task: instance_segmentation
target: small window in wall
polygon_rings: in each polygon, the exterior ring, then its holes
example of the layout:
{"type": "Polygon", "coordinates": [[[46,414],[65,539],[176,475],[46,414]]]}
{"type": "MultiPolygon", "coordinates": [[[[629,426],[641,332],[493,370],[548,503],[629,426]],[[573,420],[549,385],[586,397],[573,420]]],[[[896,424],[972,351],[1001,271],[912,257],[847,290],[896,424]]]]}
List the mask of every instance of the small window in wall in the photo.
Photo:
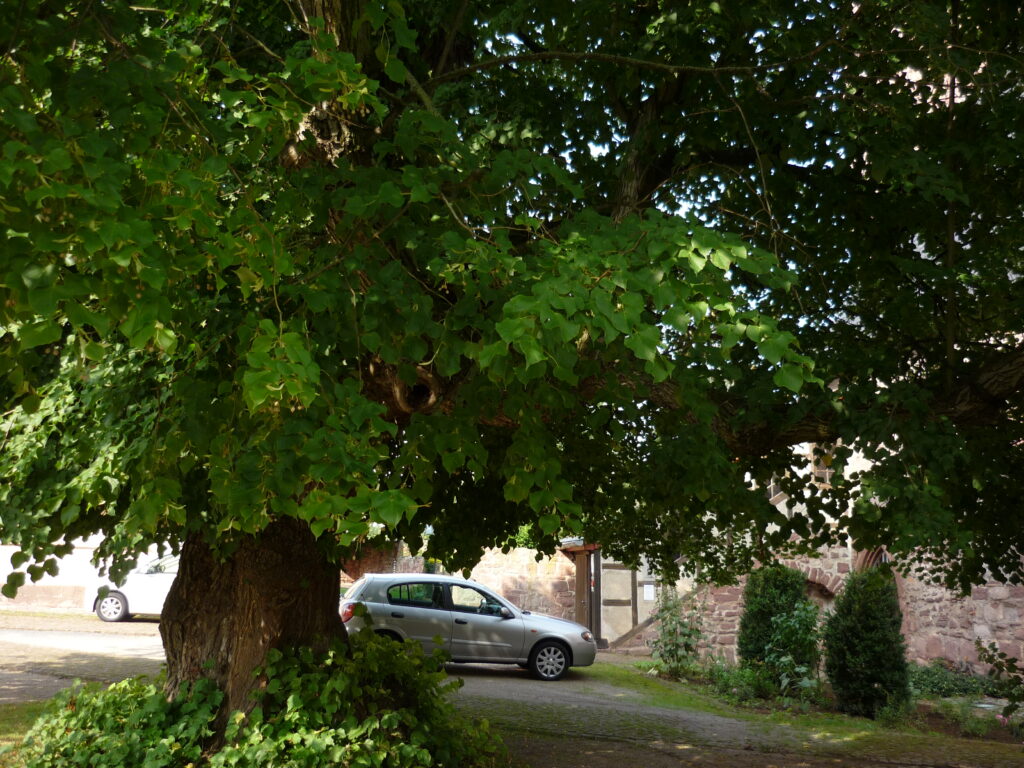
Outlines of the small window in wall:
{"type": "Polygon", "coordinates": [[[440,585],[428,583],[406,583],[392,586],[388,590],[387,595],[389,603],[414,607],[436,608],[442,606],[442,589],[440,585]]]}
{"type": "Polygon", "coordinates": [[[782,487],[778,479],[774,479],[767,489],[767,494],[770,504],[777,506],[787,501],[789,497],[782,489],[782,487]]]}
{"type": "Polygon", "coordinates": [[[810,458],[812,465],[812,472],[815,482],[823,486],[831,486],[831,480],[835,472],[832,468],[834,459],[834,455],[831,447],[822,447],[812,446],[810,458]]]}
{"type": "Polygon", "coordinates": [[[880,547],[873,550],[859,552],[856,558],[855,564],[856,570],[866,570],[873,567],[891,562],[891,557],[884,547],[880,547]]]}

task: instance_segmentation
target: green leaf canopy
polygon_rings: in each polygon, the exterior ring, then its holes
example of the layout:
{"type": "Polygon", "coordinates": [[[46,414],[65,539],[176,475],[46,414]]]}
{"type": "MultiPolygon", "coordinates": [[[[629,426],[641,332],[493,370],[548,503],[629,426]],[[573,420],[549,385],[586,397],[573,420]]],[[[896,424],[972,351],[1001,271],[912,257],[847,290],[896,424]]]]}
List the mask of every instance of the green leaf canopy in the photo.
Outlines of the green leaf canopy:
{"type": "Polygon", "coordinates": [[[953,583],[1022,576],[1019,496],[1021,356],[1021,55],[1016,4],[867,2],[851,5],[762,2],[349,3],[174,2],[162,7],[29,1],[0,7],[0,232],[0,398],[4,402],[0,538],[20,544],[36,574],[76,536],[103,533],[103,553],[122,563],[149,544],[199,534],[224,551],[280,516],[302,519],[337,558],[380,532],[415,543],[431,527],[430,553],[462,567],[527,524],[545,548],[566,532],[584,534],[631,563],[643,557],[668,570],[680,557],[709,577],[725,577],[799,536],[807,546],[852,539],[925,564],[953,583]],[[807,470],[806,443],[829,446],[831,485],[807,470]],[[855,451],[874,462],[853,485],[839,480],[855,451]],[[769,504],[764,491],[774,480],[793,501],[789,516],[769,504]]]}

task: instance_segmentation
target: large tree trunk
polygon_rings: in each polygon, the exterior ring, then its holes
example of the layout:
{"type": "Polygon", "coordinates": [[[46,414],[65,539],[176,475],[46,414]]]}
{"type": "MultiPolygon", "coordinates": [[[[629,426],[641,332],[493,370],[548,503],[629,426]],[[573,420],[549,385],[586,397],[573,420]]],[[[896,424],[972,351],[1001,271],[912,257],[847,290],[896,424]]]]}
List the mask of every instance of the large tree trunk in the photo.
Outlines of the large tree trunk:
{"type": "Polygon", "coordinates": [[[254,704],[252,692],[266,682],[254,674],[270,649],[304,645],[322,649],[332,639],[346,636],[338,611],[340,567],[330,564],[319,550],[309,528],[299,520],[275,521],[257,536],[244,539],[234,553],[221,560],[199,537],[190,537],[183,546],[178,574],[165,603],[160,628],[167,659],[167,694],[174,695],[182,685],[204,677],[213,679],[225,693],[219,725],[223,726],[231,711],[249,712],[254,704]]]}

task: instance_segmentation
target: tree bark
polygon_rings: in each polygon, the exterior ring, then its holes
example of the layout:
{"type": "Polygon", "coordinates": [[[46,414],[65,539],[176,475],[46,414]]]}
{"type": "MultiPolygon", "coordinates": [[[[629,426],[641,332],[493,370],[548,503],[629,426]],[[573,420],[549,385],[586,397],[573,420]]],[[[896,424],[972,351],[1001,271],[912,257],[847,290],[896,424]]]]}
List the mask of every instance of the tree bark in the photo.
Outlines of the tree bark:
{"type": "Polygon", "coordinates": [[[220,733],[231,711],[250,712],[254,705],[252,693],[266,681],[255,673],[270,649],[297,646],[324,649],[331,640],[346,636],[339,614],[340,568],[326,561],[307,525],[299,520],[287,519],[271,523],[261,534],[244,539],[232,555],[220,558],[197,535],[187,539],[182,549],[178,574],[164,605],[160,628],[167,659],[166,694],[173,697],[183,685],[204,677],[214,680],[226,694],[216,729],[220,733]]]}

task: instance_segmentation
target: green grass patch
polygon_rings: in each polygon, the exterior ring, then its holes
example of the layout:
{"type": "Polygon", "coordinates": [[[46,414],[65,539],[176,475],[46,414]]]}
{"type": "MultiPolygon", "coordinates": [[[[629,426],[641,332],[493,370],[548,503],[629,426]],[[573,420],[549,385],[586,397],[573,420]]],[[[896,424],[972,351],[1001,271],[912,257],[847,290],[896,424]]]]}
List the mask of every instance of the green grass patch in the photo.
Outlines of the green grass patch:
{"type": "Polygon", "coordinates": [[[88,618],[94,615],[92,613],[76,612],[68,612],[22,609],[3,609],[0,613],[0,620],[5,617],[20,618],[34,618],[73,619],[88,618]]]}
{"type": "Polygon", "coordinates": [[[671,682],[648,674],[639,666],[599,663],[578,672],[589,680],[615,686],[636,695],[638,703],[646,705],[666,708],[691,710],[731,717],[737,717],[740,711],[686,683],[671,682]]]}
{"type": "Polygon", "coordinates": [[[0,768],[12,768],[17,765],[15,752],[9,750],[21,742],[26,732],[43,711],[47,703],[43,701],[12,704],[0,704],[0,768]]]}
{"type": "Polygon", "coordinates": [[[810,744],[826,744],[839,743],[861,737],[878,729],[877,723],[833,713],[816,713],[798,714],[788,710],[763,711],[737,705],[721,699],[708,686],[684,681],[672,681],[647,674],[647,665],[641,662],[634,666],[598,664],[584,670],[588,677],[628,691],[636,696],[636,703],[670,709],[696,711],[743,721],[766,734],[780,727],[792,731],[795,739],[810,744]]]}
{"type": "Polygon", "coordinates": [[[821,712],[797,713],[787,709],[764,711],[733,705],[718,698],[705,687],[694,683],[670,681],[647,674],[642,663],[635,666],[607,664],[598,664],[581,671],[592,679],[627,690],[637,695],[638,703],[666,708],[698,711],[732,718],[772,728],[781,726],[807,732],[814,741],[825,743],[846,741],[873,733],[881,729],[878,723],[860,718],[853,718],[837,713],[821,712]]]}
{"type": "Polygon", "coordinates": [[[600,663],[579,672],[589,680],[613,686],[624,691],[638,704],[674,709],[699,711],[743,721],[756,731],[777,739],[782,733],[795,751],[811,754],[836,754],[895,759],[915,754],[933,757],[954,755],[959,759],[969,763],[973,755],[983,755],[994,764],[1012,757],[1024,758],[1020,746],[970,741],[942,734],[919,732],[917,723],[910,720],[895,728],[868,719],[831,712],[814,711],[802,713],[791,709],[753,709],[728,703],[718,698],[707,688],[695,683],[669,681],[646,674],[643,663],[628,665],[600,663]]]}
{"type": "Polygon", "coordinates": [[[767,713],[748,713],[748,718],[764,725],[770,730],[781,728],[803,733],[801,739],[809,744],[838,745],[862,740],[885,729],[878,723],[867,719],[850,717],[842,714],[825,712],[797,713],[786,710],[777,710],[767,713]]]}

